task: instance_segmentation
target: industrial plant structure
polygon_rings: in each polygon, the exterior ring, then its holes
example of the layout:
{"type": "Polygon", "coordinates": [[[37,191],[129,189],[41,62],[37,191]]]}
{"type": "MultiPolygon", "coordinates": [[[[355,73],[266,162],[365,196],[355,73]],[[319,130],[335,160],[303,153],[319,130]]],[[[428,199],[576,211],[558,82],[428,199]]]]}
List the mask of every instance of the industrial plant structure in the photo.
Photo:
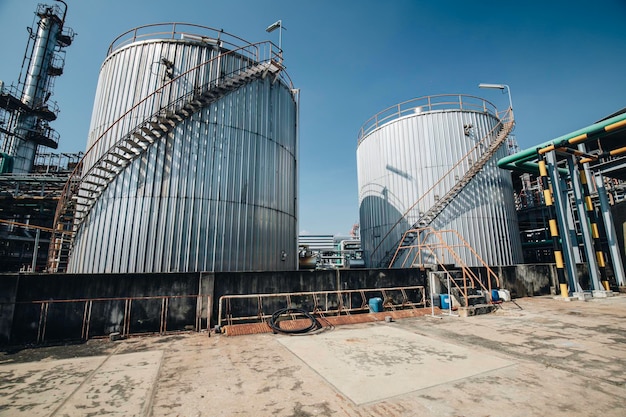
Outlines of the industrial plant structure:
{"type": "Polygon", "coordinates": [[[558,290],[564,298],[574,294],[582,298],[588,290],[595,296],[604,296],[612,290],[626,285],[626,278],[623,267],[625,218],[624,213],[624,182],[626,174],[626,108],[615,113],[593,124],[501,159],[497,165],[502,168],[522,173],[525,180],[522,188],[532,192],[523,194],[525,205],[534,204],[536,200],[545,207],[543,211],[545,229],[549,230],[549,239],[533,239],[540,245],[550,242],[558,277],[558,290]],[[588,283],[584,285],[579,278],[577,268],[581,262],[587,266],[588,283]],[[616,230],[611,206],[616,209],[621,227],[616,230]],[[537,187],[531,187],[531,177],[538,177],[537,187]],[[537,198],[537,192],[542,193],[541,197],[537,198]],[[622,247],[620,254],[620,240],[622,247]]]}
{"type": "Polygon", "coordinates": [[[54,213],[64,185],[81,156],[81,153],[51,153],[50,149],[58,148],[59,134],[49,125],[58,117],[59,107],[53,99],[55,78],[63,74],[65,59],[65,49],[72,44],[75,34],[72,29],[65,26],[67,7],[63,1],[57,0],[63,5],[51,5],[39,4],[36,9],[33,24],[28,30],[29,35],[22,67],[17,85],[6,86],[4,82],[0,82],[0,271],[41,271],[45,269],[49,239],[52,231],[54,213]]]}
{"type": "Polygon", "coordinates": [[[488,101],[475,97],[463,95],[438,95],[419,98],[400,103],[378,113],[365,123],[359,133],[357,155],[361,238],[366,267],[410,267],[416,264],[461,263],[470,266],[478,266],[484,263],[492,266],[522,263],[522,256],[510,174],[497,168],[497,161],[508,154],[506,141],[514,125],[511,109],[501,113],[488,101]],[[454,234],[445,235],[443,244],[454,247],[459,259],[435,259],[435,254],[410,250],[414,245],[427,244],[435,237],[428,235],[429,230],[455,230],[454,234]]]}
{"type": "Polygon", "coordinates": [[[297,153],[298,93],[284,70],[282,50],[270,42],[251,43],[222,31],[198,25],[172,23],[143,26],[127,31],[112,42],[100,72],[86,153],[65,190],[56,218],[57,228],[50,256],[50,270],[88,273],[283,270],[297,270],[297,153]]]}

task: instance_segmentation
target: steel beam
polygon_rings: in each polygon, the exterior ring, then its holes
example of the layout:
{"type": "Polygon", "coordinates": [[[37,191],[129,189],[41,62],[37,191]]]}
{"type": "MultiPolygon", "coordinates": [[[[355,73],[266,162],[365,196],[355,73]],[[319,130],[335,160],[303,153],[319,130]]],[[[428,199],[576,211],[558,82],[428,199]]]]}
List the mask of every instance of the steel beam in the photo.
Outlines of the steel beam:
{"type": "Polygon", "coordinates": [[[568,217],[568,202],[567,189],[560,175],[557,164],[557,157],[555,151],[546,152],[547,168],[553,189],[554,202],[558,226],[562,232],[561,234],[563,255],[565,262],[565,268],[567,272],[570,292],[583,292],[577,278],[576,259],[574,251],[574,242],[570,233],[571,229],[568,217]]]}

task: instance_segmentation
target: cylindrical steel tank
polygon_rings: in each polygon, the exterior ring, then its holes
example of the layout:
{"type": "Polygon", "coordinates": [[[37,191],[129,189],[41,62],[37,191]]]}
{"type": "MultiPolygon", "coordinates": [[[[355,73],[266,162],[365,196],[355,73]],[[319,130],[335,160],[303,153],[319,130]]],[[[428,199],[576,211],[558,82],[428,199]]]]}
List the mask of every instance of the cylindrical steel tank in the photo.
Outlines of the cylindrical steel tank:
{"type": "MultiPolygon", "coordinates": [[[[489,266],[522,263],[522,253],[513,198],[513,191],[510,174],[496,167],[497,160],[507,155],[505,140],[498,147],[490,145],[506,136],[502,129],[512,128],[512,124],[504,125],[493,104],[476,97],[461,95],[443,95],[425,97],[404,102],[380,112],[364,124],[359,135],[357,154],[361,239],[367,267],[388,267],[406,231],[426,226],[438,230],[455,230],[489,266]]],[[[457,249],[466,266],[480,266],[467,248],[457,249]]],[[[446,234],[446,245],[458,248],[461,240],[446,234]]],[[[448,258],[449,263],[455,263],[454,259],[448,258]]],[[[404,244],[410,247],[408,238],[404,244]]]]}
{"type": "Polygon", "coordinates": [[[274,270],[293,270],[297,268],[297,92],[282,67],[282,52],[269,42],[252,44],[221,31],[199,26],[174,23],[133,29],[114,41],[101,68],[90,129],[88,149],[83,164],[83,174],[104,158],[115,160],[111,153],[122,154],[119,138],[142,135],[137,129],[154,115],[179,102],[176,118],[160,119],[175,126],[152,143],[130,150],[139,155],[119,172],[104,189],[79,225],[67,272],[160,272],[274,270]],[[202,90],[200,109],[184,112],[183,103],[190,109],[202,90]],[[255,67],[270,62],[274,65],[262,71],[252,72],[255,67]]]}

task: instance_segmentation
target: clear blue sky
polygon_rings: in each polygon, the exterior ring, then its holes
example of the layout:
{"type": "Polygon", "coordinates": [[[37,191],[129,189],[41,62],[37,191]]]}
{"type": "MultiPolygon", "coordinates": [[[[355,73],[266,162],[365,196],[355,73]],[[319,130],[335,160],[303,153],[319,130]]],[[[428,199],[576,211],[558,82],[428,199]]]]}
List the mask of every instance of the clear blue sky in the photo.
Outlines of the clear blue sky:
{"type": "MultiPolygon", "coordinates": [[[[87,1],[68,0],[67,25],[79,34],[67,50],[65,74],[56,80],[55,97],[62,111],[52,126],[61,134],[60,152],[77,152],[85,149],[99,69],[111,41],[126,30],[145,24],[179,21],[219,28],[253,42],[271,40],[278,44],[278,32],[267,34],[264,28],[281,18],[284,24],[283,46],[288,73],[301,93],[300,202],[300,231],[306,233],[347,234],[358,219],[358,195],[356,173],[356,144],[359,127],[378,111],[400,102],[427,95],[459,93],[481,96],[505,110],[509,99],[499,91],[477,89],[480,82],[509,84],[517,122],[516,137],[522,150],[580,128],[626,106],[626,0],[481,1],[455,0],[334,1],[326,0],[307,1],[123,0],[87,1]]],[[[26,27],[32,24],[36,4],[50,2],[31,0],[0,0],[0,77],[7,85],[17,81],[27,40],[26,27]]]]}

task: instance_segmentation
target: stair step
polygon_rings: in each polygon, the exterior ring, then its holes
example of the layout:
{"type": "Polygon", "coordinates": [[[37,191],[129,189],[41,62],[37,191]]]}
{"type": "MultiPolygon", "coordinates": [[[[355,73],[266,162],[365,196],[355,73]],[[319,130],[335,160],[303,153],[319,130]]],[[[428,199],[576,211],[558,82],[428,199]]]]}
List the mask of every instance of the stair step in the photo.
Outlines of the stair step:
{"type": "Polygon", "coordinates": [[[176,121],[180,122],[185,119],[184,118],[180,116],[180,115],[174,112],[168,112],[165,117],[175,123],[174,119],[175,120],[178,120],[176,121]]]}
{"type": "MultiPolygon", "coordinates": [[[[85,219],[94,203],[111,181],[134,159],[142,154],[158,139],[205,106],[213,102],[220,97],[252,79],[268,73],[278,73],[283,69],[279,63],[272,61],[246,67],[236,73],[224,78],[218,83],[211,84],[202,92],[176,110],[160,111],[150,120],[128,135],[123,143],[118,144],[109,150],[107,155],[82,178],[76,178],[69,179],[73,185],[74,196],[65,201],[65,209],[58,219],[67,219],[67,225],[75,232],[85,219]]],[[[58,256],[50,258],[57,259],[57,270],[65,270],[67,258],[64,254],[71,248],[71,243],[56,249],[58,256]]],[[[415,237],[411,237],[408,241],[413,241],[415,237]]]]}
{"type": "Polygon", "coordinates": [[[134,150],[122,145],[118,145],[118,149],[119,149],[125,152],[130,155],[138,155],[134,150]]]}
{"type": "Polygon", "coordinates": [[[183,118],[188,118],[191,114],[186,108],[182,108],[176,111],[176,115],[181,115],[185,117],[183,118]]]}
{"type": "Polygon", "coordinates": [[[99,183],[85,179],[85,180],[82,181],[83,184],[85,184],[97,186],[99,187],[105,185],[101,183],[99,183]]]}
{"type": "MultiPolygon", "coordinates": [[[[145,143],[151,143],[151,141],[145,136],[138,132],[134,132],[132,135],[133,138],[137,139],[137,141],[145,143]]],[[[151,135],[153,133],[148,129],[149,134],[151,135]]]]}
{"type": "Polygon", "coordinates": [[[165,125],[169,125],[170,127],[171,128],[176,126],[176,124],[171,118],[166,115],[164,116],[158,116],[157,119],[158,122],[165,125]]]}
{"type": "Polygon", "coordinates": [[[153,128],[155,130],[163,132],[167,132],[169,129],[168,127],[164,125],[157,121],[150,121],[149,123],[153,128]]]}
{"type": "Polygon", "coordinates": [[[116,161],[109,159],[103,159],[102,162],[118,167],[123,167],[124,165],[117,161],[116,161]]]}
{"type": "Polygon", "coordinates": [[[139,129],[144,133],[146,141],[141,141],[147,143],[151,143],[150,137],[151,138],[159,136],[160,136],[160,132],[155,132],[155,130],[151,129],[146,126],[144,126],[139,129]]]}
{"type": "Polygon", "coordinates": [[[117,174],[118,172],[110,168],[106,167],[102,165],[99,165],[95,167],[95,168],[108,173],[113,174],[117,174]]]}
{"type": "MultiPolygon", "coordinates": [[[[121,160],[126,162],[126,163],[132,160],[132,158],[129,158],[126,154],[119,152],[118,153],[119,149],[115,148],[113,149],[111,149],[110,152],[109,156],[113,156],[121,160]]],[[[124,166],[127,164],[124,164],[120,166],[124,166]]]]}

